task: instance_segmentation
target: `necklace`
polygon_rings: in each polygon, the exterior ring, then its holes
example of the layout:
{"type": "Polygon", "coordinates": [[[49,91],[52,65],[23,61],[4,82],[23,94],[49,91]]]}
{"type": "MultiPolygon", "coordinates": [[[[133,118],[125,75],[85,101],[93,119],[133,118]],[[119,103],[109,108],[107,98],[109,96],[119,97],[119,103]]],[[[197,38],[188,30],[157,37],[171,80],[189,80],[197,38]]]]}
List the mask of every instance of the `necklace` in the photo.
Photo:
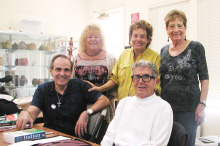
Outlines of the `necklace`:
{"type": "Polygon", "coordinates": [[[93,55],[89,55],[85,49],[85,52],[86,54],[91,57],[97,56],[101,51],[101,48],[97,53],[93,55]]]}
{"type": "Polygon", "coordinates": [[[60,107],[62,98],[64,97],[62,95],[61,98],[59,96],[57,91],[58,102],[57,103],[58,107],[60,107]]]}

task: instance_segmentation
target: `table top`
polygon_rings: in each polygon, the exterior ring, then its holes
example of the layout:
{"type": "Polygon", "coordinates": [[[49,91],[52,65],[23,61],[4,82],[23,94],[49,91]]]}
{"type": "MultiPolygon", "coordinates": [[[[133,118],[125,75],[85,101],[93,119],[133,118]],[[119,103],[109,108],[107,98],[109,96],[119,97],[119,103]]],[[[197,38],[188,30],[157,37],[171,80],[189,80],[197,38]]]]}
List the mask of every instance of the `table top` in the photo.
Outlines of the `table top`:
{"type": "MultiPolygon", "coordinates": [[[[68,135],[54,130],[44,127],[43,128],[43,123],[39,124],[36,124],[32,127],[37,129],[44,130],[46,132],[53,132],[53,134],[50,134],[46,135],[47,138],[56,136],[61,135],[61,136],[65,136],[73,138],[80,139],[73,136],[68,135]]],[[[5,142],[4,143],[3,137],[3,133],[5,132],[0,132],[0,146],[5,146],[10,145],[9,143],[5,142]]],[[[91,146],[98,146],[100,145],[90,142],[86,141],[87,142],[91,144],[93,145],[91,146]]],[[[12,129],[8,131],[7,132],[17,131],[16,129],[12,129]]],[[[84,141],[86,140],[82,140],[84,141]]]]}

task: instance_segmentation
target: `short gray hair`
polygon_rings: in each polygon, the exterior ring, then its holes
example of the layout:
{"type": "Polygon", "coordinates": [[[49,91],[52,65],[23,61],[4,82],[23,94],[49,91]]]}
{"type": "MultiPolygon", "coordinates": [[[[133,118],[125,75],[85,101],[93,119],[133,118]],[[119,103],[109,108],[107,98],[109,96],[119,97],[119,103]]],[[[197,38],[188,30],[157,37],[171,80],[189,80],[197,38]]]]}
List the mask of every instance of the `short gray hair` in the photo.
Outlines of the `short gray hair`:
{"type": "Polygon", "coordinates": [[[134,75],[134,71],[137,67],[144,68],[146,67],[152,70],[152,77],[153,75],[156,79],[158,76],[157,66],[155,64],[150,61],[141,60],[137,62],[132,65],[132,75],[134,75]]]}

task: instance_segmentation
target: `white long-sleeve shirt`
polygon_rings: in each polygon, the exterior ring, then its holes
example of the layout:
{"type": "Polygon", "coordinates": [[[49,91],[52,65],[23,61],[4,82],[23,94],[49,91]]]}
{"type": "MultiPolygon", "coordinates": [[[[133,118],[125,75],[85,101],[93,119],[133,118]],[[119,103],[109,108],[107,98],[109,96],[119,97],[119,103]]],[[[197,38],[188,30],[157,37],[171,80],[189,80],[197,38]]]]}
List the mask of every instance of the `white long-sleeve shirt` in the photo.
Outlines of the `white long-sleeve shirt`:
{"type": "Polygon", "coordinates": [[[115,116],[111,122],[101,143],[101,146],[112,146],[113,142],[117,146],[147,146],[145,145],[152,146],[166,146],[168,143],[171,134],[173,122],[173,113],[170,105],[165,101],[159,97],[155,95],[142,99],[135,96],[125,98],[120,101],[117,107],[116,111],[115,116]]]}

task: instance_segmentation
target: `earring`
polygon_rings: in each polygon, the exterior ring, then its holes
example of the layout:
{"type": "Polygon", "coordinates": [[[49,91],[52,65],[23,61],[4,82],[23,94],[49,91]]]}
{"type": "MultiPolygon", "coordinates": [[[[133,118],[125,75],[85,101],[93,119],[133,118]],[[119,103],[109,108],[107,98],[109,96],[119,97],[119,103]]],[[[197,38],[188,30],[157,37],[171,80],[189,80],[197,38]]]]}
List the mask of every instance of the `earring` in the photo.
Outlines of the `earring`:
{"type": "Polygon", "coordinates": [[[169,42],[169,36],[167,41],[169,42]]]}
{"type": "Polygon", "coordinates": [[[185,42],[186,40],[186,35],[185,37],[185,42]]]}

